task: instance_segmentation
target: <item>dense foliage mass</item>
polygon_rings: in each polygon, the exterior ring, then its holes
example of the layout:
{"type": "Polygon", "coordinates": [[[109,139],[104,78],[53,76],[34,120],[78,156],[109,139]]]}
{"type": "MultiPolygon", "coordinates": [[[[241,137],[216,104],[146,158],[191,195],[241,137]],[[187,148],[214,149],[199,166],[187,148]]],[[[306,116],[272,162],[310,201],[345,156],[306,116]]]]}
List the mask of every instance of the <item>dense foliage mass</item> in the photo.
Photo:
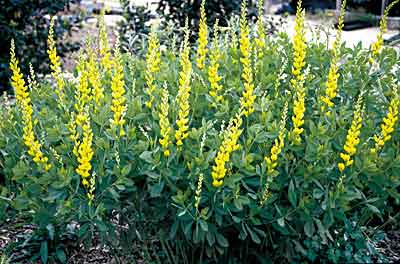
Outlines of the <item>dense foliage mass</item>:
{"type": "MultiPolygon", "coordinates": [[[[299,0],[294,37],[282,33],[266,37],[261,16],[254,26],[247,22],[246,1],[243,1],[239,36],[234,29],[223,32],[216,21],[213,30],[207,26],[203,2],[197,51],[189,42],[189,21],[185,23],[185,36],[179,50],[160,46],[156,29],[152,28],[144,58],[129,54],[121,54],[118,42],[112,52],[107,41],[104,23],[100,23],[99,39],[89,39],[79,58],[78,65],[72,78],[64,78],[50,30],[48,43],[52,81],[37,83],[31,75],[26,82],[12,41],[10,68],[16,96],[16,107],[2,103],[0,129],[0,167],[1,179],[0,220],[15,218],[35,224],[36,228],[26,241],[33,258],[64,262],[69,254],[70,240],[89,246],[101,240],[122,262],[143,259],[148,263],[210,263],[214,260],[241,263],[252,261],[267,263],[277,261],[370,262],[372,256],[379,257],[373,244],[380,226],[389,227],[399,216],[400,194],[399,85],[399,56],[392,48],[384,48],[380,32],[375,44],[366,49],[359,45],[349,49],[341,43],[344,3],[339,21],[339,30],[332,46],[305,37],[304,14],[299,0]]],[[[11,255],[20,245],[12,244],[2,253],[11,255]]],[[[385,31],[386,21],[382,19],[381,32],[385,31]]]]}

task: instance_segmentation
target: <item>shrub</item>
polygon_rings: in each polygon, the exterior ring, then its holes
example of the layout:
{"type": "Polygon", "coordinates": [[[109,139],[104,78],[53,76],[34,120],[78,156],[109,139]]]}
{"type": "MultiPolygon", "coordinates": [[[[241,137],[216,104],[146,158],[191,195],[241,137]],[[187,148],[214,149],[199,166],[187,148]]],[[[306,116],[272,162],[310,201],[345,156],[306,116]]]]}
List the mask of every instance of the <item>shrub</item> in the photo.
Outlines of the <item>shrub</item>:
{"type": "MultiPolygon", "coordinates": [[[[190,44],[188,22],[184,29],[185,37],[179,51],[169,48],[162,51],[153,28],[145,59],[129,54],[121,54],[117,43],[113,55],[108,46],[102,25],[98,45],[90,42],[81,54],[74,77],[60,82],[44,82],[28,87],[19,71],[20,64],[12,52],[13,84],[17,94],[15,107],[1,105],[0,142],[0,168],[4,178],[0,202],[2,219],[13,216],[35,224],[36,230],[30,240],[33,259],[64,261],[71,240],[89,246],[99,240],[112,249],[111,253],[125,261],[143,259],[147,262],[196,263],[221,262],[240,263],[252,261],[267,262],[279,261],[368,262],[377,254],[373,243],[375,234],[369,227],[383,224],[389,219],[398,217],[400,178],[399,129],[397,123],[399,106],[398,55],[393,49],[382,47],[381,33],[372,48],[347,48],[341,42],[339,32],[332,48],[316,40],[305,41],[304,14],[299,0],[296,22],[296,33],[292,39],[283,33],[266,37],[263,33],[263,21],[256,22],[255,29],[246,20],[246,1],[243,1],[239,37],[233,32],[221,32],[216,22],[211,40],[208,35],[201,41],[207,43],[205,52],[194,53],[190,44]],[[198,58],[206,54],[203,69],[197,67],[198,58]]],[[[53,77],[57,80],[57,67],[53,67],[53,77]]]]}
{"type": "MultiPolygon", "coordinates": [[[[38,1],[22,0],[16,1],[6,0],[1,2],[2,7],[0,13],[0,37],[3,43],[0,48],[0,92],[10,89],[10,86],[8,81],[10,72],[8,68],[10,44],[13,38],[18,47],[17,52],[22,62],[21,68],[25,74],[29,72],[28,62],[32,64],[37,72],[45,72],[49,70],[46,66],[47,59],[46,47],[47,29],[49,25],[49,19],[46,15],[52,16],[65,9],[72,1],[59,0],[55,1],[44,0],[38,1]]],[[[61,19],[56,21],[55,32],[55,37],[58,40],[76,24],[79,20],[76,16],[69,19],[61,19]]],[[[75,47],[72,43],[62,43],[59,47],[59,52],[62,53],[75,47]]]]}

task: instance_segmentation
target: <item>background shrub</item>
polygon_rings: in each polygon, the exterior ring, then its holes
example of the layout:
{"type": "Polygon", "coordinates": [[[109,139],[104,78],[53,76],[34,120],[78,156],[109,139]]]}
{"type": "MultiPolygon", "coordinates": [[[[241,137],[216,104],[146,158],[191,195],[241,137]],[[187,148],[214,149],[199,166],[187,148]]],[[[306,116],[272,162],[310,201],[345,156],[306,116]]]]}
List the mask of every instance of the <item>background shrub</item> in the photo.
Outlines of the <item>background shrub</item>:
{"type": "MultiPolygon", "coordinates": [[[[9,55],[11,39],[14,39],[18,47],[17,52],[21,61],[22,69],[23,73],[28,73],[29,69],[28,64],[31,63],[37,72],[45,72],[49,70],[48,66],[47,52],[46,54],[47,45],[46,41],[48,28],[50,22],[49,17],[54,15],[69,8],[69,5],[76,1],[66,0],[42,0],[38,1],[24,0],[2,0],[0,3],[0,37],[3,43],[0,47],[0,92],[10,89],[9,79],[10,73],[8,67],[10,57],[9,55]]],[[[55,29],[55,35],[57,40],[61,40],[65,33],[69,31],[80,19],[76,16],[72,15],[63,19],[57,19],[55,29]]],[[[59,42],[58,49],[60,54],[77,47],[71,43],[59,42]]]]}

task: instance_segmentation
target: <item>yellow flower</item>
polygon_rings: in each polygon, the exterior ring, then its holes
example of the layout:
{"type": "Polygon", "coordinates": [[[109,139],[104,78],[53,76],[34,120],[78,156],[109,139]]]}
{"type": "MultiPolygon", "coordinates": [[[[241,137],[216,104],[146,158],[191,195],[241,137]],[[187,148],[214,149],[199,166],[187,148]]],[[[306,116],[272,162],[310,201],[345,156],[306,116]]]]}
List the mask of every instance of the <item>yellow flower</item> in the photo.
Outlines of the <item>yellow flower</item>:
{"type": "Polygon", "coordinates": [[[75,169],[76,173],[80,175],[82,180],[82,184],[87,191],[90,202],[93,198],[94,183],[92,179],[90,179],[91,174],[90,173],[92,168],[91,161],[93,157],[94,153],[92,147],[93,138],[93,134],[90,123],[90,119],[88,111],[84,112],[85,118],[85,122],[82,126],[82,142],[78,141],[76,142],[77,144],[76,148],[77,150],[74,154],[76,155],[78,163],[78,167],[75,169]]]}
{"type": "MultiPolygon", "coordinates": [[[[220,60],[221,56],[221,52],[219,46],[218,24],[219,20],[217,18],[214,27],[214,36],[212,46],[210,53],[210,64],[208,68],[208,77],[210,84],[211,88],[209,92],[210,96],[215,100],[215,103],[219,103],[223,101],[223,97],[221,93],[223,87],[222,86],[219,82],[222,78],[218,73],[219,66],[220,66],[218,61],[220,60]]],[[[213,105],[216,106],[216,104],[213,105]]]]}
{"type": "Polygon", "coordinates": [[[350,167],[354,162],[352,158],[357,152],[357,146],[360,142],[359,135],[360,137],[360,133],[362,126],[362,98],[363,94],[360,94],[354,109],[353,118],[351,125],[348,131],[346,136],[346,140],[344,146],[344,152],[340,153],[339,155],[342,161],[338,163],[338,167],[341,173],[343,172],[346,167],[350,167]]]}
{"type": "Polygon", "coordinates": [[[247,0],[243,0],[241,6],[240,31],[240,46],[241,56],[240,60],[243,67],[242,72],[242,76],[244,84],[244,90],[242,96],[240,100],[241,106],[244,110],[243,114],[247,117],[254,112],[254,102],[256,98],[254,94],[254,88],[252,67],[251,58],[250,32],[250,28],[247,21],[247,0]]]}
{"type": "Polygon", "coordinates": [[[392,7],[397,4],[400,0],[396,0],[394,1],[386,7],[383,17],[381,18],[380,25],[380,30],[378,34],[377,39],[370,47],[372,55],[370,59],[370,62],[373,62],[375,57],[377,57],[380,53],[382,49],[383,45],[383,35],[387,30],[387,18],[392,7]]]}
{"type": "Polygon", "coordinates": [[[148,50],[146,56],[146,73],[145,77],[146,79],[147,89],[145,89],[145,92],[149,97],[145,104],[150,109],[154,100],[154,94],[156,90],[156,86],[154,82],[156,73],[160,70],[160,65],[159,67],[161,61],[160,46],[154,26],[152,29],[149,38],[148,50]]]}
{"type": "Polygon", "coordinates": [[[161,144],[163,151],[164,149],[164,156],[169,156],[170,154],[169,147],[171,143],[170,134],[171,134],[171,130],[170,123],[168,118],[169,108],[169,95],[167,87],[165,86],[162,91],[162,98],[159,113],[158,112],[159,119],[159,123],[161,135],[161,137],[159,140],[160,146],[161,144]]]}
{"type": "Polygon", "coordinates": [[[178,119],[176,122],[178,129],[175,134],[176,143],[178,147],[183,146],[183,140],[188,137],[189,121],[189,113],[190,109],[189,100],[191,88],[190,86],[192,69],[190,58],[189,36],[188,19],[186,19],[185,26],[185,36],[183,44],[183,48],[180,59],[181,69],[179,76],[179,88],[177,97],[178,111],[178,119]]]}
{"type": "Polygon", "coordinates": [[[272,145],[270,156],[266,156],[265,159],[267,166],[267,173],[270,175],[274,173],[276,168],[278,164],[277,160],[280,153],[281,153],[284,146],[284,140],[286,131],[285,127],[287,116],[288,108],[288,104],[286,101],[285,104],[282,114],[279,130],[280,131],[277,139],[275,139],[273,146],[272,145]]]}
{"type": "Polygon", "coordinates": [[[399,94],[398,89],[395,85],[393,91],[394,96],[391,100],[390,102],[388,111],[382,122],[380,126],[382,131],[378,134],[374,135],[375,147],[370,152],[375,153],[383,148],[385,143],[391,139],[391,135],[394,131],[397,120],[398,121],[400,102],[400,98],[399,94]]]}
{"type": "Polygon", "coordinates": [[[74,107],[76,111],[76,117],[75,121],[77,125],[81,125],[86,121],[86,117],[84,114],[85,110],[87,106],[90,102],[92,98],[91,93],[91,89],[89,88],[88,77],[88,72],[86,68],[87,63],[86,62],[82,54],[80,54],[78,63],[77,67],[79,75],[79,83],[76,90],[75,91],[75,102],[74,107]]]}
{"type": "Polygon", "coordinates": [[[230,156],[234,151],[238,150],[240,146],[238,143],[239,138],[242,132],[240,128],[242,124],[242,111],[234,117],[234,118],[230,120],[229,125],[224,133],[224,138],[219,150],[215,159],[215,164],[212,168],[212,175],[213,181],[212,183],[214,187],[219,187],[223,184],[223,180],[227,172],[225,165],[230,160],[230,156]]]}
{"type": "Polygon", "coordinates": [[[266,37],[264,28],[265,26],[263,20],[263,16],[264,12],[263,8],[264,4],[264,0],[259,0],[258,3],[258,16],[256,25],[257,27],[257,38],[255,38],[255,41],[257,53],[257,58],[260,59],[262,58],[264,54],[265,42],[265,37],[266,37]]]}
{"type": "Polygon", "coordinates": [[[119,42],[117,37],[117,41],[115,49],[114,60],[114,71],[111,82],[112,98],[111,106],[111,110],[113,113],[113,117],[111,120],[111,127],[115,132],[119,127],[119,136],[124,136],[125,132],[123,126],[125,123],[124,115],[125,116],[127,105],[126,107],[125,89],[124,72],[122,58],[120,51],[119,42]]]}
{"type": "Polygon", "coordinates": [[[35,121],[32,121],[33,109],[28,88],[25,83],[24,79],[18,64],[19,63],[15,55],[15,48],[14,39],[11,42],[10,56],[11,54],[10,65],[10,69],[12,73],[11,82],[15,90],[16,101],[20,108],[22,113],[23,129],[23,138],[24,142],[28,149],[28,154],[32,157],[34,162],[47,171],[51,168],[51,164],[49,164],[48,159],[41,150],[41,145],[36,138],[33,130],[33,126],[35,121]]]}
{"type": "Polygon", "coordinates": [[[57,56],[56,44],[54,38],[54,27],[55,17],[52,17],[50,24],[47,42],[48,46],[47,52],[49,56],[50,62],[50,64],[51,74],[56,81],[58,87],[54,90],[61,101],[61,104],[64,97],[64,81],[62,77],[61,65],[61,61],[58,55],[57,56]]]}
{"type": "Polygon", "coordinates": [[[113,65],[112,66],[113,61],[111,59],[111,52],[109,46],[105,21],[104,15],[105,17],[105,11],[103,8],[100,13],[99,22],[99,51],[101,59],[101,64],[105,70],[109,73],[110,73],[113,65]]]}
{"type": "Polygon", "coordinates": [[[92,97],[95,103],[95,112],[97,112],[99,107],[101,106],[102,101],[104,98],[104,90],[102,86],[101,81],[100,72],[97,63],[97,58],[95,53],[92,48],[88,47],[88,52],[89,56],[88,60],[86,64],[89,82],[92,88],[91,90],[92,94],[92,97]]]}
{"type": "Polygon", "coordinates": [[[305,15],[304,11],[301,6],[303,1],[299,0],[298,2],[296,15],[295,28],[295,33],[293,38],[294,60],[293,64],[292,71],[293,78],[291,79],[291,83],[295,93],[293,108],[294,116],[292,117],[293,125],[293,129],[290,137],[294,144],[301,144],[301,135],[304,130],[302,127],[304,123],[305,103],[305,90],[304,83],[306,74],[302,71],[305,65],[306,47],[304,27],[304,19],[305,15]]]}
{"type": "Polygon", "coordinates": [[[205,0],[202,0],[200,10],[199,34],[199,44],[197,52],[197,57],[196,61],[198,69],[203,69],[205,65],[205,61],[207,53],[208,35],[208,31],[206,18],[205,7],[205,0]]]}
{"type": "Polygon", "coordinates": [[[326,105],[322,106],[322,110],[328,110],[324,112],[327,116],[329,112],[330,114],[329,108],[331,108],[335,105],[332,101],[337,95],[337,81],[339,76],[338,71],[338,64],[340,44],[343,26],[344,24],[344,18],[345,12],[346,0],[344,0],[341,5],[341,9],[338,21],[338,27],[336,36],[331,52],[332,56],[331,58],[331,62],[328,75],[328,78],[326,82],[326,86],[325,95],[319,99],[326,105]]]}

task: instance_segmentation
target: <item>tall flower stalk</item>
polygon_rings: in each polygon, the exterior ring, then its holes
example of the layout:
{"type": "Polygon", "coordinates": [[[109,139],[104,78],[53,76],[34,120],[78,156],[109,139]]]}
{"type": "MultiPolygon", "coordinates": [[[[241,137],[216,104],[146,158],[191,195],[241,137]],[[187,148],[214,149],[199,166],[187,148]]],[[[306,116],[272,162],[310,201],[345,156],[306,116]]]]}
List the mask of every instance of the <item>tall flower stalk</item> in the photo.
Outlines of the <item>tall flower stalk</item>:
{"type": "Polygon", "coordinates": [[[272,177],[275,177],[278,173],[276,169],[278,165],[278,160],[279,156],[283,150],[285,143],[284,143],[286,132],[286,127],[288,108],[288,102],[286,101],[282,112],[281,119],[279,127],[279,133],[278,138],[275,139],[270,151],[270,155],[264,157],[267,167],[267,175],[271,177],[267,179],[264,184],[264,190],[260,201],[260,205],[263,206],[266,202],[270,196],[270,192],[269,188],[272,177]]]}
{"type": "Polygon", "coordinates": [[[153,25],[149,38],[148,47],[146,58],[146,72],[145,76],[147,88],[146,87],[145,92],[148,96],[148,99],[145,104],[149,108],[151,108],[155,97],[154,94],[157,88],[155,82],[157,72],[159,72],[160,68],[161,59],[160,46],[155,28],[153,25]]]}
{"type": "Polygon", "coordinates": [[[385,143],[389,141],[392,137],[392,133],[394,132],[395,128],[397,122],[399,117],[400,97],[399,90],[398,86],[393,86],[393,93],[394,95],[390,102],[386,116],[383,119],[380,126],[381,130],[378,134],[374,135],[373,140],[374,138],[375,146],[371,150],[372,153],[376,153],[384,147],[385,143]]]}
{"type": "Polygon", "coordinates": [[[92,47],[91,48],[89,44],[87,48],[88,52],[88,60],[86,64],[86,66],[88,74],[88,79],[91,86],[92,99],[94,100],[95,105],[94,109],[97,113],[99,108],[102,105],[104,97],[104,90],[101,81],[100,70],[97,63],[97,57],[95,52],[92,47]]]}
{"type": "Polygon", "coordinates": [[[169,93],[167,87],[165,86],[162,91],[162,97],[159,112],[158,114],[159,118],[159,122],[161,137],[159,140],[159,142],[163,150],[164,156],[169,156],[170,152],[169,148],[171,144],[171,139],[170,137],[172,129],[171,128],[168,116],[169,116],[169,93]]]}
{"type": "Polygon", "coordinates": [[[205,9],[205,0],[202,0],[200,10],[199,34],[199,42],[197,52],[196,64],[199,69],[203,69],[205,66],[205,62],[207,54],[208,48],[207,50],[208,38],[208,31],[206,14],[205,9]]]}
{"type": "Polygon", "coordinates": [[[57,84],[55,91],[61,103],[61,105],[63,105],[64,95],[64,85],[65,87],[63,76],[62,78],[61,62],[60,58],[57,54],[56,45],[54,38],[54,29],[55,17],[52,17],[50,24],[47,42],[48,46],[47,51],[50,61],[50,65],[51,73],[52,77],[56,80],[56,84],[57,84]]]}
{"type": "Polygon", "coordinates": [[[263,10],[264,4],[264,0],[258,0],[258,16],[256,24],[257,37],[255,39],[256,49],[257,59],[262,59],[264,55],[264,50],[266,45],[265,40],[266,36],[265,31],[265,26],[263,18],[264,12],[264,8],[263,10]]]}
{"type": "Polygon", "coordinates": [[[240,60],[242,65],[242,77],[244,86],[244,90],[242,96],[240,100],[241,108],[243,108],[243,112],[246,117],[250,116],[250,114],[254,112],[254,104],[256,97],[254,94],[254,88],[253,75],[252,64],[251,60],[252,54],[250,42],[250,27],[247,20],[247,0],[243,0],[241,6],[240,31],[240,46],[241,56],[240,60]]]}
{"type": "Polygon", "coordinates": [[[189,100],[191,88],[191,83],[192,65],[190,59],[189,33],[188,19],[186,19],[185,26],[185,35],[182,49],[180,59],[181,70],[179,74],[179,88],[177,96],[178,114],[178,118],[176,122],[178,129],[175,133],[176,144],[179,148],[183,145],[183,141],[188,137],[189,121],[189,117],[190,107],[189,100]]]}
{"type": "Polygon", "coordinates": [[[103,8],[100,13],[99,20],[99,46],[100,60],[102,67],[107,71],[105,72],[111,73],[112,66],[113,62],[111,58],[111,53],[108,41],[107,30],[105,22],[105,11],[103,8]]]}
{"type": "Polygon", "coordinates": [[[212,175],[213,181],[212,183],[214,187],[219,187],[223,185],[223,180],[225,177],[227,172],[226,163],[229,162],[232,153],[240,148],[240,146],[238,143],[239,138],[242,132],[240,128],[242,124],[242,113],[240,112],[232,119],[230,121],[228,126],[224,132],[223,137],[223,141],[216,156],[215,160],[215,164],[212,168],[212,175]]]}
{"type": "Polygon", "coordinates": [[[338,163],[338,168],[341,173],[348,167],[352,166],[354,162],[353,157],[357,151],[357,147],[360,142],[360,138],[359,137],[361,132],[362,124],[362,117],[363,113],[362,109],[363,93],[361,93],[358,99],[354,109],[352,122],[346,136],[346,140],[343,149],[345,150],[339,154],[342,161],[338,163]]]}
{"type": "Polygon", "coordinates": [[[325,86],[326,86],[325,93],[320,99],[323,103],[321,110],[325,112],[326,115],[330,116],[330,109],[335,105],[332,101],[337,95],[338,90],[337,83],[339,75],[338,70],[338,65],[340,48],[341,38],[344,22],[345,8],[346,4],[346,0],[342,2],[339,18],[338,21],[338,26],[335,40],[332,47],[331,52],[331,61],[327,80],[325,86]]]}
{"type": "Polygon", "coordinates": [[[221,93],[223,88],[220,82],[222,78],[218,73],[219,67],[219,61],[221,57],[221,53],[219,45],[219,29],[218,25],[219,21],[217,18],[214,27],[214,35],[212,45],[210,52],[210,64],[208,68],[208,77],[210,84],[211,88],[210,89],[209,94],[214,100],[213,106],[217,107],[217,104],[223,102],[223,97],[221,93]]]}
{"type": "Polygon", "coordinates": [[[111,82],[112,99],[111,106],[111,110],[113,114],[111,121],[111,128],[115,131],[119,130],[119,136],[124,136],[125,134],[124,125],[126,121],[124,119],[127,107],[126,102],[125,94],[126,94],[125,88],[124,73],[123,63],[118,40],[117,41],[114,56],[114,61],[113,63],[114,67],[114,71],[111,82]]]}
{"type": "Polygon", "coordinates": [[[293,111],[294,113],[292,118],[293,124],[293,129],[291,133],[291,138],[294,144],[299,145],[301,142],[301,135],[304,130],[302,127],[304,123],[305,103],[305,86],[304,88],[305,75],[303,71],[305,65],[306,47],[304,24],[305,14],[302,8],[302,2],[303,1],[299,0],[297,6],[296,18],[295,27],[295,33],[293,38],[294,60],[292,69],[292,73],[293,77],[291,80],[291,84],[293,89],[295,93],[293,105],[293,111]]]}
{"type": "Polygon", "coordinates": [[[389,14],[389,12],[396,4],[400,2],[400,0],[395,0],[385,8],[383,16],[380,21],[380,30],[377,37],[376,41],[371,45],[370,50],[371,48],[371,53],[370,62],[373,62],[376,57],[381,53],[383,46],[383,34],[386,33],[387,29],[387,18],[389,14]]]}
{"type": "Polygon", "coordinates": [[[24,79],[18,64],[19,64],[15,54],[15,48],[14,39],[11,42],[10,56],[11,54],[10,65],[10,69],[12,73],[11,82],[15,90],[15,94],[17,103],[21,110],[23,126],[23,140],[25,145],[28,149],[28,154],[32,157],[34,162],[40,167],[46,171],[50,170],[51,166],[48,159],[44,154],[41,149],[41,145],[35,135],[34,130],[34,126],[35,120],[33,120],[33,108],[30,96],[30,93],[24,79]]]}

